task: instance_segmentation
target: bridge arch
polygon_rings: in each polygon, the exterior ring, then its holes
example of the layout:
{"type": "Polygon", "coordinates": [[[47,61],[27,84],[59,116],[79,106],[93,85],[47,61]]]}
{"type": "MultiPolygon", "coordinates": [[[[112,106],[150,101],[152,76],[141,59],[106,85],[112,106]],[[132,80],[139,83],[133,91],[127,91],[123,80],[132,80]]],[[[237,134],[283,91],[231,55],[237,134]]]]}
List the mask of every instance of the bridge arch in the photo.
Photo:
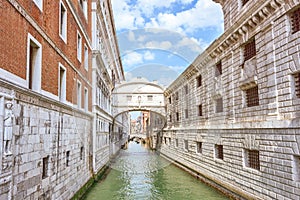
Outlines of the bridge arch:
{"type": "Polygon", "coordinates": [[[136,78],[131,81],[127,82],[123,82],[115,87],[112,93],[112,104],[113,118],[115,118],[122,113],[132,111],[142,111],[142,110],[154,112],[166,117],[166,110],[165,103],[164,88],[155,82],[150,82],[143,78],[136,78]]]}

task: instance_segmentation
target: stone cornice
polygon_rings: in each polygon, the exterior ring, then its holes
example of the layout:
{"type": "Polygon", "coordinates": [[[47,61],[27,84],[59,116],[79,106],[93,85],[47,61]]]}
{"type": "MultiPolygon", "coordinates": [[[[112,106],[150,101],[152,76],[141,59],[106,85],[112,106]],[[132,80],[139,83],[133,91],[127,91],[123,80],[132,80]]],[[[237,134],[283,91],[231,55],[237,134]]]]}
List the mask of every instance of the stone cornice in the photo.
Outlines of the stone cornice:
{"type": "MultiPolygon", "coordinates": [[[[228,48],[232,46],[237,42],[238,42],[240,38],[255,28],[260,24],[267,18],[271,16],[274,12],[284,4],[284,0],[269,0],[265,1],[260,1],[253,6],[243,15],[228,29],[217,39],[208,47],[206,51],[197,57],[195,61],[195,65],[200,68],[206,66],[207,63],[212,59],[220,57],[228,48]]],[[[225,0],[213,0],[216,2],[222,4],[225,0]]]]}
{"type": "Polygon", "coordinates": [[[166,89],[164,93],[166,97],[167,96],[171,94],[171,93],[181,86],[186,84],[188,80],[190,80],[191,77],[198,73],[198,72],[197,68],[193,65],[190,65],[174,82],[166,89]]]}

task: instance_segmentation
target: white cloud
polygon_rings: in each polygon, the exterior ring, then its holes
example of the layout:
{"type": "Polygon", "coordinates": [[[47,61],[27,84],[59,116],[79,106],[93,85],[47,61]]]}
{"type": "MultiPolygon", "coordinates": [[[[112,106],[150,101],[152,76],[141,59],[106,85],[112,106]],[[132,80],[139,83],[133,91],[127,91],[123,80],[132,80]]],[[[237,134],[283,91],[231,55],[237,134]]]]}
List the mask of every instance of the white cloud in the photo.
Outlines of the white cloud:
{"type": "Polygon", "coordinates": [[[198,0],[195,6],[191,9],[176,13],[159,13],[156,19],[152,18],[151,21],[146,23],[145,26],[148,28],[153,27],[157,28],[162,27],[166,29],[177,31],[185,34],[194,32],[198,29],[202,29],[210,27],[217,27],[218,29],[222,29],[223,13],[222,15],[221,7],[217,4],[210,0],[198,0]]]}
{"type": "Polygon", "coordinates": [[[147,60],[154,60],[155,58],[155,54],[149,51],[146,51],[144,54],[144,59],[147,60]]]}
{"type": "Polygon", "coordinates": [[[143,63],[143,55],[139,53],[135,52],[131,52],[131,53],[126,54],[123,58],[122,62],[124,66],[128,67],[132,67],[131,66],[143,63]]]}
{"type": "Polygon", "coordinates": [[[155,41],[150,41],[146,43],[145,46],[147,48],[157,49],[161,49],[166,50],[171,48],[172,47],[172,43],[169,41],[161,41],[163,42],[155,41]]]}

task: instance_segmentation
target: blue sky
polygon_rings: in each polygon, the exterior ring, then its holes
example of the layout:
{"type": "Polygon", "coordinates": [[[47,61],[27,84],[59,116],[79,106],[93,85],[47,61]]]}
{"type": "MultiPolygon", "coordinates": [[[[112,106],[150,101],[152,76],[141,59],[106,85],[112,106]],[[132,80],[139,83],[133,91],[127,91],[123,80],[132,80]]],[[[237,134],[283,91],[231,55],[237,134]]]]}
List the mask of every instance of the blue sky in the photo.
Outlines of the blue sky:
{"type": "Polygon", "coordinates": [[[182,72],[186,69],[201,52],[214,40],[222,34],[223,30],[223,14],[220,5],[210,0],[112,0],[112,3],[117,34],[122,62],[127,81],[136,76],[145,76],[149,81],[158,80],[162,85],[167,86],[182,72]]]}

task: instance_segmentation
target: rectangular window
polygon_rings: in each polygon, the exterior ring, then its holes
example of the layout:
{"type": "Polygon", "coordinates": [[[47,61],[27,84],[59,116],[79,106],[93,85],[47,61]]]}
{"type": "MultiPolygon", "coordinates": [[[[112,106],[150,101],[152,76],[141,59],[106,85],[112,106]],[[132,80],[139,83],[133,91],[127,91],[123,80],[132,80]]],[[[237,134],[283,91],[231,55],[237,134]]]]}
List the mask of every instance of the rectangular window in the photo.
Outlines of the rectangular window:
{"type": "Polygon", "coordinates": [[[43,167],[42,174],[42,179],[46,178],[47,176],[48,178],[49,163],[49,156],[45,157],[44,157],[42,162],[43,166],[41,167],[43,167]]]}
{"type": "Polygon", "coordinates": [[[170,113],[169,117],[171,123],[172,121],[172,115],[170,113]]]}
{"type": "Polygon", "coordinates": [[[180,113],[176,112],[176,120],[179,121],[179,114],[180,113]]]}
{"type": "Polygon", "coordinates": [[[60,19],[59,24],[59,33],[62,39],[66,42],[67,36],[67,10],[62,1],[60,3],[60,12],[59,21],[60,19]]]}
{"type": "Polygon", "coordinates": [[[171,144],[171,138],[168,138],[169,142],[168,140],[170,146],[171,144]]]}
{"type": "Polygon", "coordinates": [[[215,77],[217,77],[221,75],[222,75],[222,65],[221,61],[217,63],[215,69],[215,77]]]}
{"type": "Polygon", "coordinates": [[[188,151],[188,140],[184,140],[184,149],[188,151]]]}
{"type": "Polygon", "coordinates": [[[294,79],[295,93],[296,97],[300,98],[300,73],[296,73],[295,75],[294,73],[294,79]]]}
{"type": "Polygon", "coordinates": [[[82,56],[82,38],[80,34],[78,32],[77,34],[77,57],[80,62],[81,62],[82,56]]]}
{"type": "Polygon", "coordinates": [[[80,160],[83,160],[84,156],[84,147],[81,147],[80,150],[80,160]]]}
{"type": "Polygon", "coordinates": [[[185,94],[188,94],[189,90],[188,92],[188,85],[185,85],[184,89],[185,87],[185,94]]]}
{"type": "Polygon", "coordinates": [[[196,142],[196,152],[200,154],[202,153],[202,142],[196,142]]]}
{"type": "Polygon", "coordinates": [[[215,148],[215,157],[219,159],[222,159],[223,161],[223,145],[217,145],[216,143],[215,148]]]}
{"type": "Polygon", "coordinates": [[[291,20],[292,34],[293,34],[299,31],[300,29],[300,6],[299,8],[292,12],[291,16],[291,20]]]}
{"type": "Polygon", "coordinates": [[[81,92],[81,83],[79,82],[77,82],[77,107],[80,108],[82,107],[81,98],[82,93],[81,92]]]}
{"type": "Polygon", "coordinates": [[[39,92],[41,88],[41,80],[42,60],[42,49],[41,44],[34,39],[30,34],[28,37],[28,54],[27,58],[28,62],[28,66],[27,70],[28,70],[27,74],[28,80],[28,88],[34,91],[39,92]]]}
{"type": "Polygon", "coordinates": [[[84,66],[87,71],[88,69],[89,62],[88,49],[86,45],[84,45],[84,46],[84,66]]]}
{"type": "Polygon", "coordinates": [[[168,100],[169,100],[169,104],[173,103],[172,102],[171,97],[169,97],[168,100]]]}
{"type": "Polygon", "coordinates": [[[87,18],[87,0],[79,0],[79,4],[83,12],[85,17],[87,18]]]}
{"type": "Polygon", "coordinates": [[[86,87],[84,90],[84,110],[87,111],[88,111],[88,90],[86,87]]]}
{"type": "Polygon", "coordinates": [[[260,170],[260,166],[259,151],[255,150],[245,150],[245,155],[246,167],[252,168],[258,170],[260,170]]]}
{"type": "Polygon", "coordinates": [[[249,41],[249,42],[245,44],[244,49],[244,62],[250,59],[256,55],[256,49],[255,40],[254,38],[250,40],[249,41]]]}
{"type": "Polygon", "coordinates": [[[164,137],[164,143],[167,144],[167,139],[168,138],[164,137]]]}
{"type": "Polygon", "coordinates": [[[58,88],[59,90],[58,94],[59,96],[59,100],[63,102],[67,101],[66,100],[66,70],[60,63],[59,65],[59,88],[58,88]]]}
{"type": "Polygon", "coordinates": [[[188,109],[185,109],[185,118],[188,118],[189,117],[188,113],[188,109]]]}
{"type": "Polygon", "coordinates": [[[223,99],[221,98],[217,99],[216,98],[215,105],[215,109],[216,113],[224,112],[223,111],[223,99]]]}
{"type": "Polygon", "coordinates": [[[202,76],[200,74],[197,78],[197,87],[203,86],[202,85],[202,76]]]}
{"type": "Polygon", "coordinates": [[[153,101],[153,95],[148,95],[147,97],[148,101],[153,101]]]}
{"type": "Polygon", "coordinates": [[[202,104],[201,103],[198,107],[198,116],[203,116],[202,104]]]}
{"type": "Polygon", "coordinates": [[[241,0],[242,6],[243,6],[250,0],[241,0]]]}
{"type": "Polygon", "coordinates": [[[34,2],[41,11],[43,10],[43,0],[33,0],[34,2]]]}
{"type": "Polygon", "coordinates": [[[178,147],[178,139],[176,137],[175,142],[175,147],[178,147]]]}
{"type": "Polygon", "coordinates": [[[258,86],[255,86],[255,87],[248,89],[244,92],[246,92],[246,98],[247,106],[250,107],[257,106],[259,105],[259,101],[258,86]]]}
{"type": "Polygon", "coordinates": [[[175,94],[175,100],[178,100],[179,98],[179,93],[177,91],[175,94]]]}
{"type": "Polygon", "coordinates": [[[70,163],[70,151],[67,151],[66,154],[66,166],[68,167],[70,163]]]}
{"type": "Polygon", "coordinates": [[[126,97],[127,101],[132,101],[132,96],[131,95],[127,95],[126,97]]]}
{"type": "Polygon", "coordinates": [[[300,182],[300,156],[294,155],[293,160],[294,163],[293,168],[293,179],[298,182],[300,182]]]}

